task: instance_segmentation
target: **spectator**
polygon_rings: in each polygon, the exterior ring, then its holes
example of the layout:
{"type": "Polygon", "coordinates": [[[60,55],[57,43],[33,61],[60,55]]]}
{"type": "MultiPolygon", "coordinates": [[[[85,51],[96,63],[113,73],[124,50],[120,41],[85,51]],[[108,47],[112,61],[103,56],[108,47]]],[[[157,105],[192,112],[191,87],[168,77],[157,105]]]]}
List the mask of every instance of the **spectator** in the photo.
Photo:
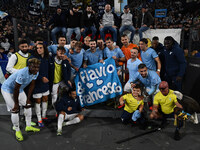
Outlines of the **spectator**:
{"type": "Polygon", "coordinates": [[[125,92],[131,92],[131,84],[130,82],[134,77],[137,73],[139,64],[143,63],[136,57],[138,57],[139,49],[136,47],[135,47],[129,51],[131,51],[131,57],[127,62],[127,67],[129,74],[129,79],[127,83],[125,84],[124,89],[125,92]]]}
{"type": "Polygon", "coordinates": [[[57,44],[56,35],[57,33],[61,31],[63,36],[66,36],[67,31],[66,28],[66,12],[62,12],[62,10],[60,6],[58,6],[56,12],[56,13],[52,18],[47,24],[46,27],[47,27],[52,24],[54,24],[54,27],[51,32],[51,37],[53,41],[54,44],[57,44]]]}
{"type": "Polygon", "coordinates": [[[96,41],[92,40],[91,39],[89,46],[90,44],[90,49],[89,49],[85,52],[83,66],[85,68],[89,65],[95,64],[99,62],[103,63],[103,57],[101,49],[100,51],[99,48],[96,47],[96,41]]]}
{"type": "Polygon", "coordinates": [[[12,56],[11,55],[15,53],[15,51],[13,47],[11,47],[10,46],[9,51],[7,55],[8,59],[12,56]]]}
{"type": "Polygon", "coordinates": [[[4,48],[5,50],[6,55],[7,54],[10,47],[10,44],[7,38],[3,38],[1,44],[0,42],[0,46],[4,48]]]}
{"type": "Polygon", "coordinates": [[[70,13],[68,16],[68,21],[67,36],[67,43],[69,44],[71,40],[71,37],[74,31],[76,33],[76,37],[75,38],[79,41],[81,37],[80,26],[81,28],[81,15],[82,15],[79,11],[78,13],[79,9],[78,6],[74,5],[73,4],[72,10],[73,14],[70,13]]]}
{"type": "Polygon", "coordinates": [[[95,36],[97,31],[96,27],[97,25],[97,19],[95,13],[92,9],[92,6],[88,5],[86,8],[86,12],[83,13],[82,18],[81,27],[82,25],[81,32],[83,36],[83,38],[85,38],[88,31],[89,30],[91,30],[92,34],[91,39],[94,39],[95,36]]]}
{"type": "Polygon", "coordinates": [[[56,105],[56,110],[58,113],[57,131],[57,135],[59,136],[62,135],[62,127],[65,126],[66,126],[79,123],[80,122],[84,119],[84,116],[81,114],[80,113],[83,109],[81,108],[80,103],[79,97],[76,94],[76,89],[74,88],[70,89],[69,88],[68,92],[64,91],[59,102],[56,105]],[[64,122],[64,120],[69,120],[66,122],[64,122]]]}
{"type": "Polygon", "coordinates": [[[153,20],[154,20],[152,15],[151,14],[148,10],[148,6],[145,4],[143,4],[142,7],[142,9],[140,13],[139,13],[137,25],[137,29],[139,33],[139,38],[142,39],[143,37],[143,32],[149,29],[152,24],[153,24],[153,20]]]}
{"type": "Polygon", "coordinates": [[[178,44],[174,39],[174,38],[170,36],[166,36],[164,40],[164,49],[163,54],[165,58],[165,63],[166,77],[165,75],[166,80],[168,83],[170,88],[174,90],[182,91],[182,83],[183,77],[185,73],[186,67],[186,61],[184,56],[184,52],[183,51],[178,44]]]}
{"type": "Polygon", "coordinates": [[[111,7],[111,5],[110,4],[106,4],[105,7],[104,13],[102,15],[101,13],[100,20],[100,29],[99,27],[101,37],[105,42],[105,32],[109,31],[112,32],[113,36],[113,41],[116,42],[117,42],[117,34],[118,20],[119,20],[117,15],[116,14],[112,12],[111,7]]]}
{"type": "Polygon", "coordinates": [[[8,59],[7,55],[5,53],[5,49],[1,47],[0,48],[0,68],[2,71],[4,75],[6,72],[6,67],[8,59]]]}
{"type": "Polygon", "coordinates": [[[124,31],[128,30],[129,31],[131,32],[130,42],[133,42],[133,38],[135,33],[134,23],[135,25],[134,17],[132,13],[131,13],[128,5],[126,5],[125,7],[124,5],[124,10],[120,17],[120,20],[121,26],[119,30],[120,36],[122,36],[124,31]]]}
{"type": "Polygon", "coordinates": [[[148,45],[148,40],[144,38],[140,40],[139,45],[139,46],[141,50],[141,54],[142,62],[146,65],[148,69],[156,71],[156,63],[154,62],[157,62],[157,73],[160,77],[160,73],[161,65],[160,60],[157,53],[152,48],[148,48],[147,43],[148,45]]]}

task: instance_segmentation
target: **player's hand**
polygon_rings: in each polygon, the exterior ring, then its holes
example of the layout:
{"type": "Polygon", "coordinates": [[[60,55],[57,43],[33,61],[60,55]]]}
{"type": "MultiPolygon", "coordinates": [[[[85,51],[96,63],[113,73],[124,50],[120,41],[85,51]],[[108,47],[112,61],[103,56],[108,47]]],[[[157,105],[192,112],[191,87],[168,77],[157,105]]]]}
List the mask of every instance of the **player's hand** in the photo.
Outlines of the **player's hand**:
{"type": "Polygon", "coordinates": [[[11,112],[15,113],[19,112],[19,104],[15,104],[13,110],[12,108],[11,112]]]}
{"type": "Polygon", "coordinates": [[[124,105],[124,101],[120,101],[120,105],[124,105]]]}
{"type": "Polygon", "coordinates": [[[81,32],[84,32],[86,30],[83,28],[81,28],[81,32]]]}
{"type": "Polygon", "coordinates": [[[72,83],[68,80],[68,84],[72,87],[72,83]]]}
{"type": "Polygon", "coordinates": [[[116,56],[112,56],[112,57],[115,61],[117,58],[116,56]]]}
{"type": "Polygon", "coordinates": [[[48,83],[50,81],[45,77],[42,78],[43,83],[48,83]]]}
{"type": "Polygon", "coordinates": [[[26,107],[30,107],[31,106],[31,102],[28,98],[27,100],[26,107]]]}
{"type": "Polygon", "coordinates": [[[131,83],[131,88],[134,88],[136,85],[137,84],[131,83]]]}
{"type": "Polygon", "coordinates": [[[100,26],[99,29],[101,29],[105,26],[100,26]]]}
{"type": "Polygon", "coordinates": [[[76,67],[74,68],[78,73],[79,69],[79,68],[76,67]]]}
{"type": "Polygon", "coordinates": [[[158,75],[159,77],[160,75],[160,71],[156,71],[156,72],[158,75]]]}
{"type": "Polygon", "coordinates": [[[66,110],[71,111],[72,109],[72,107],[68,107],[68,109],[66,110]]]}
{"type": "Polygon", "coordinates": [[[87,65],[85,64],[83,64],[83,68],[87,68],[87,65]]]}

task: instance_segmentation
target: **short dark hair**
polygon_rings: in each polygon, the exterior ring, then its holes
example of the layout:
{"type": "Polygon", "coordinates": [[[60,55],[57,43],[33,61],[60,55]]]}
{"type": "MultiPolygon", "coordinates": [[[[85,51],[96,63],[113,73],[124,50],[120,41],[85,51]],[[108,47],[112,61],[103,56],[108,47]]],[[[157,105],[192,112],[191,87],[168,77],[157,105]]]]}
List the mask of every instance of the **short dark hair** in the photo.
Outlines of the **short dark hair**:
{"type": "Polygon", "coordinates": [[[66,52],[66,49],[62,46],[58,46],[57,49],[57,51],[61,51],[66,52]]]}
{"type": "Polygon", "coordinates": [[[97,40],[104,40],[102,38],[98,38],[97,40]]]}
{"type": "Polygon", "coordinates": [[[167,40],[168,41],[172,41],[173,45],[175,42],[175,41],[173,37],[172,36],[168,36],[166,37],[165,37],[164,41],[167,40]]]}
{"type": "Polygon", "coordinates": [[[148,40],[146,38],[142,38],[141,40],[140,38],[140,42],[145,42],[143,43],[148,44],[148,40]]]}
{"type": "Polygon", "coordinates": [[[58,41],[60,38],[65,38],[66,40],[66,37],[62,35],[58,37],[58,41]]]}
{"type": "Polygon", "coordinates": [[[157,40],[158,42],[159,38],[156,36],[155,36],[151,39],[153,40],[157,40]]]}
{"type": "Polygon", "coordinates": [[[71,41],[79,41],[75,38],[72,38],[71,41]]]}
{"type": "Polygon", "coordinates": [[[141,63],[138,67],[138,69],[142,69],[146,67],[147,68],[145,64],[141,63]]]}
{"type": "Polygon", "coordinates": [[[126,34],[124,34],[120,37],[128,37],[128,35],[126,34]]]}
{"type": "Polygon", "coordinates": [[[0,49],[4,50],[5,52],[5,48],[4,47],[0,47],[0,49]]]}
{"type": "Polygon", "coordinates": [[[107,37],[106,41],[110,40],[114,42],[112,38],[111,37],[107,37]]]}
{"type": "Polygon", "coordinates": [[[96,41],[92,39],[88,42],[96,42],[96,41]]]}
{"type": "Polygon", "coordinates": [[[34,42],[39,41],[44,41],[42,37],[36,37],[34,42]]]}
{"type": "Polygon", "coordinates": [[[74,47],[77,47],[82,48],[82,44],[83,46],[82,42],[78,41],[78,43],[77,41],[74,47]]]}
{"type": "Polygon", "coordinates": [[[139,54],[139,48],[138,47],[134,47],[130,50],[135,49],[138,51],[139,54]]]}
{"type": "Polygon", "coordinates": [[[141,91],[141,85],[140,84],[136,84],[133,88],[137,88],[138,90],[138,87],[141,91]]]}
{"type": "Polygon", "coordinates": [[[27,40],[25,39],[23,39],[19,41],[18,45],[25,44],[29,44],[27,40]]]}

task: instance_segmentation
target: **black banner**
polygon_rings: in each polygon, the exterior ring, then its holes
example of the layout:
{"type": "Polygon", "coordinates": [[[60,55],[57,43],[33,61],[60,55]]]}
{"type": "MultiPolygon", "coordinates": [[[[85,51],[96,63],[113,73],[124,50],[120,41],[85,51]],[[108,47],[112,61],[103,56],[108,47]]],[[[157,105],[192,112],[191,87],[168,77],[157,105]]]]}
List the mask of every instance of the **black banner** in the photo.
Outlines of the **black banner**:
{"type": "Polygon", "coordinates": [[[183,92],[184,94],[189,96],[193,98],[200,104],[200,90],[199,92],[200,86],[200,58],[194,57],[189,57],[187,63],[188,61],[187,66],[186,72],[183,82],[183,92]]]}

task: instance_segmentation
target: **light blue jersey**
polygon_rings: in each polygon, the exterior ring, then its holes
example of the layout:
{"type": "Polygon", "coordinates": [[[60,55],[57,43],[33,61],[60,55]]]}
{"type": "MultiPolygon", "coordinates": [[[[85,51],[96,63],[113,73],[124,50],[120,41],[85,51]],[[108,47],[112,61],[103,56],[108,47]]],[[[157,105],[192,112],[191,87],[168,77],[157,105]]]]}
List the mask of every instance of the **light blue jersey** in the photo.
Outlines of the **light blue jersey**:
{"type": "Polygon", "coordinates": [[[147,67],[148,69],[156,71],[156,65],[155,58],[159,56],[158,55],[154,49],[150,48],[149,48],[144,52],[145,51],[141,51],[141,55],[142,61],[147,67]]]}
{"type": "MultiPolygon", "coordinates": [[[[48,46],[48,49],[49,53],[53,54],[51,55],[56,55],[57,50],[58,46],[59,45],[52,45],[48,46]]],[[[69,49],[64,46],[64,47],[66,51],[65,55],[68,57],[69,51],[69,49]]]]}
{"type": "Polygon", "coordinates": [[[71,64],[76,67],[79,68],[80,68],[82,64],[85,51],[84,49],[81,49],[80,53],[77,53],[76,51],[72,54],[69,53],[69,57],[71,60],[71,64]]]}
{"type": "Polygon", "coordinates": [[[96,48],[96,50],[93,54],[90,49],[87,50],[84,55],[84,60],[87,60],[87,65],[90,65],[95,64],[99,62],[99,60],[103,59],[103,55],[102,50],[101,50],[98,48],[96,48]]]}
{"type": "Polygon", "coordinates": [[[19,91],[19,93],[23,92],[23,90],[32,80],[36,80],[38,76],[39,72],[35,75],[29,73],[29,69],[30,68],[26,67],[22,69],[21,69],[18,71],[14,73],[10,76],[9,77],[3,84],[1,88],[6,92],[10,93],[14,93],[15,84],[17,84],[15,83],[21,84],[19,91]]]}
{"type": "Polygon", "coordinates": [[[131,60],[133,59],[129,59],[127,62],[127,67],[129,71],[129,78],[128,82],[130,83],[131,80],[134,79],[134,75],[135,77],[138,71],[138,65],[142,63],[137,57],[136,60],[132,62],[131,60]]]}
{"type": "MultiPolygon", "coordinates": [[[[107,46],[104,50],[104,57],[107,58],[114,56],[118,57],[116,58],[121,58],[125,57],[125,56],[121,50],[120,48],[116,48],[112,50],[110,50],[107,46]]],[[[120,68],[121,70],[121,66],[116,66],[118,71],[120,68]]]]}
{"type": "Polygon", "coordinates": [[[130,82],[136,83],[139,80],[145,87],[149,89],[148,94],[150,95],[154,93],[154,91],[158,90],[159,89],[159,85],[161,81],[160,77],[158,75],[155,71],[151,70],[148,70],[147,73],[147,77],[145,78],[142,77],[138,71],[132,80],[131,78],[130,82]]]}

